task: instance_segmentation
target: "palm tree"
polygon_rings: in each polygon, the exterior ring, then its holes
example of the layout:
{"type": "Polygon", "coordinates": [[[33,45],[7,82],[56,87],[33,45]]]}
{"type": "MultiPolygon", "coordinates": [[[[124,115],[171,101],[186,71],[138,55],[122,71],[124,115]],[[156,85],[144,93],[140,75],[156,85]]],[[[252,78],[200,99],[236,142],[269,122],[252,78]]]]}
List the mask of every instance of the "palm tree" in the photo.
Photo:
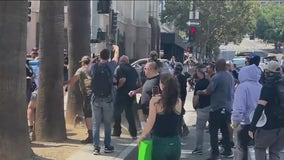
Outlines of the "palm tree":
{"type": "Polygon", "coordinates": [[[40,68],[39,85],[37,102],[36,117],[36,121],[35,130],[36,140],[43,141],[60,141],[66,139],[66,132],[64,115],[63,98],[63,62],[64,40],[64,1],[49,1],[41,0],[40,4],[40,68]]]}
{"type": "Polygon", "coordinates": [[[0,116],[0,159],[10,160],[29,159],[32,155],[31,144],[30,146],[28,135],[26,111],[26,95],[25,62],[25,55],[27,27],[27,0],[21,1],[0,1],[0,56],[1,54],[0,63],[1,72],[0,70],[0,116]]]}
{"type": "MultiPolygon", "coordinates": [[[[82,56],[86,55],[90,55],[90,0],[78,1],[74,1],[70,0],[72,1],[68,1],[68,47],[69,65],[69,69],[68,73],[69,77],[73,76],[76,71],[80,66],[79,61],[82,56]]],[[[72,123],[74,118],[76,114],[80,114],[82,111],[82,98],[79,89],[78,85],[76,85],[69,87],[68,92],[67,110],[66,115],[66,119],[67,123],[72,123]]]]}

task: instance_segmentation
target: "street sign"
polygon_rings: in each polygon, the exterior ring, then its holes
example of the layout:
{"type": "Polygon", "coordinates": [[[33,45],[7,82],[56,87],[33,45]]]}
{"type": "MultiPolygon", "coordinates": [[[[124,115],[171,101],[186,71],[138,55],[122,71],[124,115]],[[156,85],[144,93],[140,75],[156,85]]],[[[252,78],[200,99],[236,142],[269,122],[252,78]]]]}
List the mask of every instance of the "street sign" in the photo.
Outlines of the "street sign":
{"type": "Polygon", "coordinates": [[[199,27],[201,22],[199,21],[201,20],[195,19],[190,19],[186,24],[189,26],[199,27]]]}

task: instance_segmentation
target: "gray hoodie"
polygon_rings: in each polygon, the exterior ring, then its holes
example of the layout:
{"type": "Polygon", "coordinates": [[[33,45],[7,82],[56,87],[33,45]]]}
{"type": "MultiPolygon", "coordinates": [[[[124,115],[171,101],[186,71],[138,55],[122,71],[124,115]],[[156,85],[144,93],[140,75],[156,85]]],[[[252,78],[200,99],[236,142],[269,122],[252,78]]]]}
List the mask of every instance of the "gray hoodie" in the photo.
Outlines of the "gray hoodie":
{"type": "Polygon", "coordinates": [[[231,118],[232,122],[235,124],[241,123],[242,125],[249,124],[250,124],[250,121],[249,116],[255,109],[258,103],[259,98],[262,86],[259,82],[260,77],[259,74],[259,68],[255,65],[251,65],[241,68],[241,69],[239,73],[239,79],[240,83],[235,92],[233,106],[233,110],[231,118]]]}

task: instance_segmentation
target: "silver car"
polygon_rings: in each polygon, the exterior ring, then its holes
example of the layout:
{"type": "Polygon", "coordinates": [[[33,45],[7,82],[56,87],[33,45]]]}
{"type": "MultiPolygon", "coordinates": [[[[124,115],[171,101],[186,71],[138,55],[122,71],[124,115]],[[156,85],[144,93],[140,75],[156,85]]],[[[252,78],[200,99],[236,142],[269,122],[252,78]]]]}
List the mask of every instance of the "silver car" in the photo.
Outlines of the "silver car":
{"type": "MultiPolygon", "coordinates": [[[[131,66],[135,68],[138,74],[139,74],[139,76],[142,71],[145,64],[147,63],[148,59],[149,58],[144,58],[140,59],[132,63],[131,62],[131,66]]],[[[163,64],[162,69],[162,73],[171,73],[173,72],[170,66],[169,65],[169,60],[165,59],[159,59],[162,63],[163,64]]]]}

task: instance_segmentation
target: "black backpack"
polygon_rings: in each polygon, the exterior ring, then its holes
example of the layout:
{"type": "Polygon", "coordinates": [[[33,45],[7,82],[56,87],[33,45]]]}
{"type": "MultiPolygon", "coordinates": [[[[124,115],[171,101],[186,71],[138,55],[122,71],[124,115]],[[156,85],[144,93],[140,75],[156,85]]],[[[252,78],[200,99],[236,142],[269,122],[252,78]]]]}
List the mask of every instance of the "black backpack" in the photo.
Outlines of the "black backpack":
{"type": "Polygon", "coordinates": [[[274,86],[275,86],[277,96],[275,98],[275,104],[278,104],[275,106],[273,106],[273,110],[274,114],[275,115],[280,119],[284,119],[284,78],[280,79],[274,86]]]}
{"type": "Polygon", "coordinates": [[[92,91],[95,97],[101,97],[101,98],[110,96],[112,94],[113,80],[113,76],[111,70],[108,65],[108,63],[97,63],[93,66],[94,68],[94,73],[91,81],[92,91]]]}

